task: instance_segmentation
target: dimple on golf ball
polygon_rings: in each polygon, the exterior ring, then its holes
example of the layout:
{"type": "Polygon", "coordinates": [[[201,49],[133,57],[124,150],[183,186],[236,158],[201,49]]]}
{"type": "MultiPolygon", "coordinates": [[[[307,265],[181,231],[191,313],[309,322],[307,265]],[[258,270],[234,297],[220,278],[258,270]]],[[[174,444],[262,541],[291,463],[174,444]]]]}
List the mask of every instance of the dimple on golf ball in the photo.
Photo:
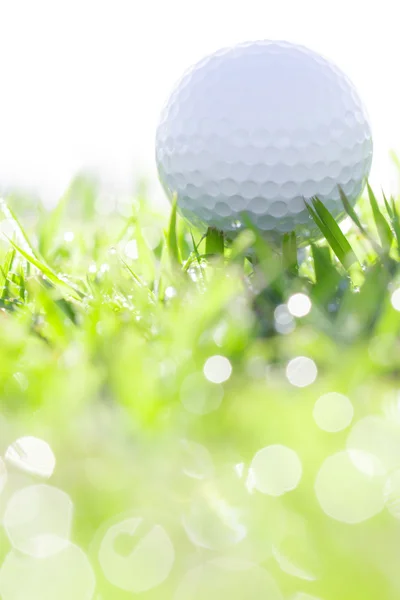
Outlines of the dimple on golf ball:
{"type": "Polygon", "coordinates": [[[174,90],[162,113],[156,136],[156,159],[160,180],[170,199],[176,194],[179,209],[183,216],[200,228],[216,227],[232,238],[249,220],[269,238],[278,238],[285,232],[296,231],[303,240],[315,235],[316,230],[304,202],[317,196],[337,219],[344,215],[339,190],[339,185],[353,205],[361,194],[370,171],[372,156],[372,137],[367,115],[353,84],[334,64],[307,48],[282,41],[257,41],[221,50],[207,57],[186,72],[174,90]]]}

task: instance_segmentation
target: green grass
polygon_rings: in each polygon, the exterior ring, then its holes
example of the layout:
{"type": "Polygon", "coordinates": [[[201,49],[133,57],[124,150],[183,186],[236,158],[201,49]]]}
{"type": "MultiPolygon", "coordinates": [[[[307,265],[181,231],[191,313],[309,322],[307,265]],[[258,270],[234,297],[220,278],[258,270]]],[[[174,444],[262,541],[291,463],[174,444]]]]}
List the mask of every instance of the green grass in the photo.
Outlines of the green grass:
{"type": "MultiPolygon", "coordinates": [[[[96,576],[96,600],[129,598],[112,555],[125,562],[135,586],[135,578],[147,577],[149,591],[136,594],[147,599],[214,600],[228,594],[234,599],[399,600],[400,525],[393,513],[400,515],[400,487],[393,484],[400,465],[400,316],[390,298],[400,286],[400,245],[399,204],[392,197],[379,204],[371,188],[356,210],[341,196],[352,227],[346,235],[317,198],[307,206],[325,238],[305,249],[299,262],[294,235],[284,236],[281,252],[271,247],[251,225],[229,247],[214,229],[204,237],[178,217],[174,203],[169,220],[149,209],[143,188],[128,202],[118,202],[110,214],[104,215],[100,192],[92,181],[78,176],[54,210],[47,211],[36,201],[13,196],[2,204],[0,254],[0,456],[18,438],[29,435],[48,441],[58,461],[48,484],[66,492],[74,504],[71,540],[85,551],[96,576]],[[277,443],[293,449],[302,463],[302,476],[297,488],[277,497],[251,488],[250,465],[258,450],[277,443]],[[347,396],[355,409],[352,423],[335,434],[318,428],[312,412],[319,397],[333,392],[347,396]],[[343,470],[328,472],[324,460],[347,448],[372,452],[380,465],[371,473],[371,462],[358,452],[347,476],[343,470]],[[98,551],[111,526],[129,517],[144,518],[137,532],[122,533],[108,543],[108,569],[115,574],[113,585],[98,551]],[[157,523],[164,528],[175,551],[156,536],[155,548],[128,557],[157,523]],[[203,374],[208,359],[217,356],[226,357],[216,377],[230,364],[233,371],[217,384],[203,374]],[[323,491],[327,503],[335,502],[333,519],[318,498],[314,484],[323,463],[330,478],[323,491]],[[309,313],[299,318],[289,312],[294,294],[306,295],[313,305],[309,313]],[[314,360],[302,364],[303,388],[288,364],[298,356],[314,360]],[[314,382],[306,377],[311,363],[319,370],[314,382]],[[192,570],[205,564],[201,584],[192,570]],[[272,591],[267,572],[273,577],[282,595],[272,591]],[[376,495],[379,508],[366,517],[376,495]],[[350,508],[357,523],[348,523],[350,508]],[[362,428],[371,422],[370,435],[362,428]]],[[[9,480],[0,498],[0,518],[13,488],[45,482],[39,474],[21,476],[21,469],[6,462],[9,480]]],[[[0,569],[0,592],[5,600],[16,598],[5,586],[18,587],[26,577],[12,576],[0,569]]],[[[70,598],[83,598],[84,583],[69,571],[70,598]]],[[[11,550],[10,536],[0,527],[0,564],[11,550]]],[[[26,536],[27,525],[22,523],[19,535],[26,536]]]]}

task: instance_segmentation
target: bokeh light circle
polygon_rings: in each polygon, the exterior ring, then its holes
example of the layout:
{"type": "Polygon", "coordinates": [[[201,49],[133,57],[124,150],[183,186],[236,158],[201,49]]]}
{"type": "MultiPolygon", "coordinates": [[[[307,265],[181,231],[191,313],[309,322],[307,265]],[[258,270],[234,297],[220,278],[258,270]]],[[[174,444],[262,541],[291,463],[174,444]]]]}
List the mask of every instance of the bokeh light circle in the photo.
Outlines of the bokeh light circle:
{"type": "MultiPolygon", "coordinates": [[[[328,457],[323,463],[317,475],[315,483],[315,490],[318,501],[323,511],[330,517],[338,521],[351,524],[359,523],[369,519],[379,513],[384,508],[384,496],[383,491],[384,477],[357,468],[357,463],[348,451],[342,451],[328,457]]],[[[366,455],[363,464],[374,463],[374,457],[366,455]]]]}
{"type": "Polygon", "coordinates": [[[322,430],[332,433],[334,433],[342,430],[349,426],[353,418],[354,410],[351,401],[345,396],[335,392],[330,392],[319,397],[314,406],[313,412],[313,416],[316,423],[322,430]]]}
{"type": "Polygon", "coordinates": [[[352,428],[347,439],[347,449],[359,451],[375,456],[379,461],[382,467],[388,472],[395,470],[400,467],[400,426],[398,422],[386,418],[378,415],[368,415],[356,423],[352,428]]]}
{"type": "Polygon", "coordinates": [[[8,501],[4,516],[4,528],[13,547],[23,553],[36,557],[45,557],[58,552],[67,545],[70,536],[73,511],[73,504],[71,499],[63,490],[47,485],[41,484],[25,487],[15,492],[8,501]]]}
{"type": "Polygon", "coordinates": [[[7,555],[0,570],[0,594],[3,600],[92,600],[95,589],[95,575],[86,554],[77,546],[70,543],[60,551],[47,557],[41,558],[23,555],[14,550],[7,555]]]}
{"type": "Polygon", "coordinates": [[[264,568],[248,562],[235,559],[217,559],[194,568],[185,575],[179,586],[173,600],[221,600],[225,598],[232,600],[258,600],[262,599],[269,600],[283,600],[282,594],[273,578],[264,568]]]}
{"type": "Polygon", "coordinates": [[[25,472],[45,478],[50,478],[53,473],[56,464],[56,460],[53,452],[49,444],[43,440],[32,436],[26,436],[18,439],[7,448],[5,456],[6,461],[15,467],[25,472]]]}
{"type": "Polygon", "coordinates": [[[253,486],[262,493],[274,496],[280,496],[296,488],[300,481],[302,474],[302,464],[296,452],[290,448],[279,444],[268,446],[258,451],[255,455],[251,463],[250,470],[250,476],[253,486]]]}
{"type": "Polygon", "coordinates": [[[286,376],[288,380],[293,386],[302,388],[312,384],[316,380],[318,372],[315,362],[310,358],[302,356],[298,356],[287,363],[286,372],[286,376]]]}
{"type": "Polygon", "coordinates": [[[175,553],[173,544],[169,536],[163,527],[140,517],[132,517],[113,524],[106,532],[101,541],[98,553],[98,558],[104,574],[108,581],[116,587],[129,592],[140,593],[151,589],[161,584],[169,575],[175,560],[175,553]]]}

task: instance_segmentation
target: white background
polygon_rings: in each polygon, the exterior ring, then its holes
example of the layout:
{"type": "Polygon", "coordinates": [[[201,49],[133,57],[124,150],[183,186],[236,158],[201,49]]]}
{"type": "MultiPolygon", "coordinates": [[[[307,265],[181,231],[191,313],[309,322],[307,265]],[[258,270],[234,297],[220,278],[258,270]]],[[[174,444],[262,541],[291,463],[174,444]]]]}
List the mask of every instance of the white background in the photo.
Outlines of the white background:
{"type": "MultiPolygon", "coordinates": [[[[55,201],[74,173],[83,168],[98,171],[106,185],[118,190],[129,190],[135,178],[146,175],[156,182],[153,141],[159,112],[174,82],[191,63],[219,47],[251,39],[272,38],[300,42],[329,57],[352,78],[367,106],[371,118],[375,142],[375,154],[372,182],[393,189],[397,183],[388,156],[389,148],[400,148],[399,6],[396,0],[203,0],[0,0],[0,191],[15,186],[39,191],[50,201],[55,201]]],[[[154,186],[154,196],[159,194],[159,188],[154,186]]]]}

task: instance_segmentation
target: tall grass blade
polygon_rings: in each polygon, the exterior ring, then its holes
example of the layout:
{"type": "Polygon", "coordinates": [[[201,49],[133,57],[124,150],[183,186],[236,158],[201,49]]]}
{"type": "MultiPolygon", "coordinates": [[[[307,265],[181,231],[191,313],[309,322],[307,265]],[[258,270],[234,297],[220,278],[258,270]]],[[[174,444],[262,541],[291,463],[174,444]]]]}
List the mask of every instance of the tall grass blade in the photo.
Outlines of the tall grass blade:
{"type": "Polygon", "coordinates": [[[340,196],[341,200],[346,212],[351,219],[362,233],[365,235],[366,231],[364,227],[360,221],[358,216],[349,201],[341,186],[338,186],[340,196]]]}
{"type": "Polygon", "coordinates": [[[316,197],[312,199],[312,206],[306,202],[306,205],[313,219],[320,229],[340,262],[341,262],[345,269],[347,269],[353,264],[358,262],[357,258],[350,244],[342,232],[335,219],[321,201],[316,197]]]}
{"type": "Polygon", "coordinates": [[[377,228],[378,233],[381,243],[383,249],[388,253],[392,244],[393,239],[393,235],[389,225],[380,210],[375,196],[371,186],[367,182],[367,187],[369,199],[371,206],[375,223],[377,228]]]}
{"type": "Polygon", "coordinates": [[[80,302],[84,298],[84,294],[62,279],[49,267],[35,257],[30,255],[9,238],[7,238],[9,242],[19,254],[20,254],[30,263],[45,275],[48,280],[65,294],[80,302]]]}
{"type": "Polygon", "coordinates": [[[392,215],[393,215],[392,219],[392,223],[393,229],[395,233],[397,244],[398,250],[400,254],[400,220],[399,215],[395,201],[393,197],[391,197],[391,203],[392,215]]]}
{"type": "Polygon", "coordinates": [[[0,198],[0,210],[9,224],[11,225],[13,232],[19,244],[23,249],[31,254],[36,258],[40,259],[39,255],[34,249],[31,243],[25,230],[12,210],[4,200],[0,198]]]}
{"type": "Polygon", "coordinates": [[[9,274],[12,268],[15,257],[16,252],[14,249],[10,249],[6,254],[3,264],[0,271],[0,282],[1,298],[5,300],[8,296],[8,280],[9,274]]]}
{"type": "Polygon", "coordinates": [[[181,261],[179,250],[177,234],[177,195],[175,194],[173,199],[168,231],[166,237],[168,250],[171,258],[177,263],[180,263],[181,261]]]}
{"type": "Polygon", "coordinates": [[[211,227],[208,229],[205,242],[206,242],[206,255],[211,256],[213,255],[222,256],[224,255],[224,237],[223,233],[215,228],[211,227]]]}
{"type": "Polygon", "coordinates": [[[289,233],[284,234],[282,242],[282,252],[283,264],[284,268],[292,274],[295,275],[298,273],[297,246],[296,234],[294,231],[289,233]]]}

